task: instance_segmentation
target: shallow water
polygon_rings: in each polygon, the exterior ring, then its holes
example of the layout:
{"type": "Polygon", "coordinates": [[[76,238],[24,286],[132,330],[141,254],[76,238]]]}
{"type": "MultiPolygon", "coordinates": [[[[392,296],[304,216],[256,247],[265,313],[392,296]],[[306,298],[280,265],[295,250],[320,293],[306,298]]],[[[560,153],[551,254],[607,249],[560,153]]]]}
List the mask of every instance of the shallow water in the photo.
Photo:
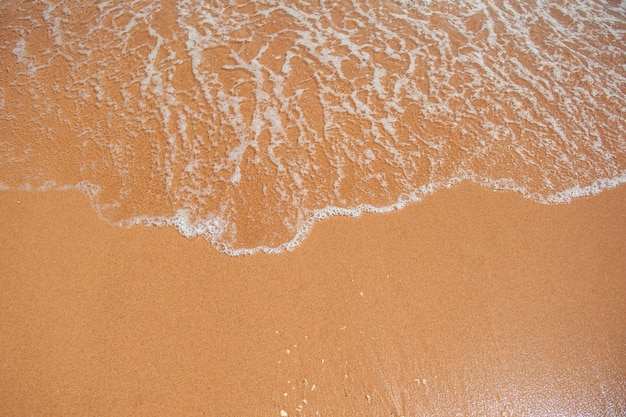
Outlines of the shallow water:
{"type": "Polygon", "coordinates": [[[357,215],[364,211],[385,212],[415,201],[441,188],[469,179],[488,188],[513,190],[539,202],[558,203],[616,186],[626,180],[626,2],[612,1],[314,1],[107,1],[9,1],[0,6],[0,137],[0,182],[4,188],[79,188],[88,194],[102,219],[121,225],[143,224],[175,227],[186,236],[202,235],[219,250],[233,255],[257,251],[278,252],[296,247],[317,220],[336,214],[357,215]]]}

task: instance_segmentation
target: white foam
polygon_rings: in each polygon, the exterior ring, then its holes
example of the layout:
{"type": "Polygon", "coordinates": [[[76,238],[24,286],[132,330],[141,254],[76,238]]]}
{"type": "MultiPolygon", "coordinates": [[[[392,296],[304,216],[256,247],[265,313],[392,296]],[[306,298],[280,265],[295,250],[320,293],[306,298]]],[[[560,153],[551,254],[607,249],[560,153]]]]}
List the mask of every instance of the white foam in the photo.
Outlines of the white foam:
{"type": "Polygon", "coordinates": [[[17,62],[23,64],[28,64],[27,60],[26,45],[26,40],[23,38],[19,38],[21,39],[18,39],[15,46],[12,50],[13,54],[17,55],[16,56],[17,62]]]}
{"type": "MultiPolygon", "coordinates": [[[[354,0],[343,11],[332,2],[321,2],[317,8],[286,0],[249,3],[252,13],[245,13],[232,1],[178,0],[178,16],[165,16],[175,35],[167,36],[153,16],[162,8],[161,2],[101,2],[85,33],[72,31],[72,9],[51,4],[19,22],[7,54],[16,56],[16,86],[23,87],[17,95],[0,89],[0,110],[5,111],[7,98],[27,94],[46,121],[55,111],[65,130],[39,126],[42,141],[55,142],[54,147],[41,147],[33,140],[32,155],[20,151],[26,147],[12,141],[2,161],[19,171],[22,162],[43,151],[63,152],[63,146],[81,147],[87,159],[77,171],[91,180],[74,186],[87,193],[102,217],[121,208],[132,195],[143,195],[144,169],[150,169],[150,183],[160,185],[175,214],[119,220],[116,225],[138,224],[174,227],[187,237],[204,237],[219,250],[232,255],[260,252],[277,253],[298,247],[316,222],[336,215],[356,217],[364,213],[386,213],[418,201],[439,189],[468,179],[488,189],[514,191],[541,203],[563,203],[623,184],[626,149],[624,115],[626,103],[620,88],[626,84],[626,68],[617,64],[626,51],[621,40],[625,6],[600,5],[591,0],[574,0],[561,4],[540,0],[529,6],[483,0],[396,0],[400,7],[354,0]],[[237,240],[237,215],[244,212],[268,222],[268,236],[283,229],[282,240],[259,240],[273,243],[242,249],[237,240]],[[69,66],[68,81],[55,79],[52,88],[35,73],[61,60],[69,66]],[[29,34],[36,22],[48,31],[48,45],[34,44],[29,34]],[[75,102],[75,118],[68,117],[54,100],[58,93],[75,102]],[[265,65],[273,43],[288,40],[289,47],[274,58],[276,65],[265,65]],[[287,29],[267,35],[262,23],[279,17],[287,29]],[[262,196],[251,197],[245,188],[258,180],[262,196]],[[571,18],[572,24],[552,16],[554,7],[571,18]],[[311,79],[301,80],[294,70],[297,61],[311,79]],[[104,178],[97,186],[100,170],[118,178],[104,178]],[[122,185],[102,193],[108,181],[122,185]],[[97,106],[97,116],[82,113],[97,106]],[[259,38],[265,43],[250,54],[259,38]],[[188,83],[180,87],[181,73],[188,83]],[[111,201],[99,201],[104,193],[111,201]]],[[[64,184],[47,183],[43,169],[22,182],[30,189],[64,188],[64,184]]],[[[18,115],[1,115],[3,123],[18,115]]]]}

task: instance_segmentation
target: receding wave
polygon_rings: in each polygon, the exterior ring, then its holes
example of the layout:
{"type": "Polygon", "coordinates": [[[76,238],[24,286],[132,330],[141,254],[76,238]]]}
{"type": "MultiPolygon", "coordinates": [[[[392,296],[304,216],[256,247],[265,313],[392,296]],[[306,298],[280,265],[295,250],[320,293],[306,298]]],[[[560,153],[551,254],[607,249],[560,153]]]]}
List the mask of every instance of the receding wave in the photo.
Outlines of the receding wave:
{"type": "Polygon", "coordinates": [[[350,0],[346,1],[247,0],[15,1],[0,4],[0,180],[4,188],[43,189],[77,188],[87,193],[100,216],[113,224],[173,226],[186,236],[203,236],[219,250],[233,255],[258,251],[279,252],[297,246],[318,219],[334,215],[357,215],[364,211],[384,212],[401,207],[443,187],[468,179],[487,188],[513,190],[540,202],[565,202],[574,197],[596,193],[626,181],[626,6],[620,1],[568,0],[511,0],[419,1],[350,0]]]}

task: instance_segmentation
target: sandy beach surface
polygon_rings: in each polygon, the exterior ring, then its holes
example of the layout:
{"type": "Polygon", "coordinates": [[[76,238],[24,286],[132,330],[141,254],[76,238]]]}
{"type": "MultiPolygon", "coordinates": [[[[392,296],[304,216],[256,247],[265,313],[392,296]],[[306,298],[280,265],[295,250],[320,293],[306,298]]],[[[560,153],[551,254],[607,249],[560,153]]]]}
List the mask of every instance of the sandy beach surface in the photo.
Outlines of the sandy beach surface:
{"type": "Polygon", "coordinates": [[[0,417],[156,417],[251,417],[626,416],[626,184],[607,190],[625,179],[624,10],[617,2],[463,2],[460,8],[449,2],[281,2],[119,1],[102,2],[12,1],[0,6],[0,271],[0,417]],[[323,219],[306,235],[314,219],[364,207],[391,207],[426,194],[426,198],[397,212],[323,219]],[[307,236],[292,252],[233,257],[217,252],[277,247],[307,236]],[[177,224],[183,234],[171,227],[116,227],[98,218],[97,209],[112,222],[177,224]],[[520,194],[540,200],[559,201],[578,196],[570,204],[542,205],[520,194]],[[521,193],[487,191],[467,180],[495,189],[515,189],[521,193]],[[466,181],[447,190],[443,184],[466,181]]]}
{"type": "Polygon", "coordinates": [[[626,186],[563,205],[539,205],[515,194],[490,192],[464,183],[398,212],[385,215],[365,215],[358,219],[334,218],[319,223],[302,246],[290,253],[233,258],[216,252],[203,239],[185,239],[174,230],[138,227],[127,229],[113,227],[98,219],[85,196],[77,192],[0,192],[0,413],[4,416],[292,416],[619,416],[626,412],[626,186]]]}

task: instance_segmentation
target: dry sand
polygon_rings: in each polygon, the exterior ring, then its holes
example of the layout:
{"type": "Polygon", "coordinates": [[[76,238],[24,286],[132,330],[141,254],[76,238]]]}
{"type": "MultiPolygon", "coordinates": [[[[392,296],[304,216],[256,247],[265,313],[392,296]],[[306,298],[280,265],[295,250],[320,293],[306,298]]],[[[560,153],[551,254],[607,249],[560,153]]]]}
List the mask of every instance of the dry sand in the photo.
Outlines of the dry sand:
{"type": "Polygon", "coordinates": [[[567,205],[548,206],[536,204],[512,193],[495,193],[464,183],[400,211],[385,215],[365,215],[359,219],[335,218],[320,223],[301,247],[291,253],[233,258],[215,252],[203,239],[184,239],[175,230],[145,228],[119,229],[100,222],[84,196],[76,192],[0,192],[0,415],[9,416],[280,416],[428,416],[621,415],[626,409],[626,185],[567,205]]]}

